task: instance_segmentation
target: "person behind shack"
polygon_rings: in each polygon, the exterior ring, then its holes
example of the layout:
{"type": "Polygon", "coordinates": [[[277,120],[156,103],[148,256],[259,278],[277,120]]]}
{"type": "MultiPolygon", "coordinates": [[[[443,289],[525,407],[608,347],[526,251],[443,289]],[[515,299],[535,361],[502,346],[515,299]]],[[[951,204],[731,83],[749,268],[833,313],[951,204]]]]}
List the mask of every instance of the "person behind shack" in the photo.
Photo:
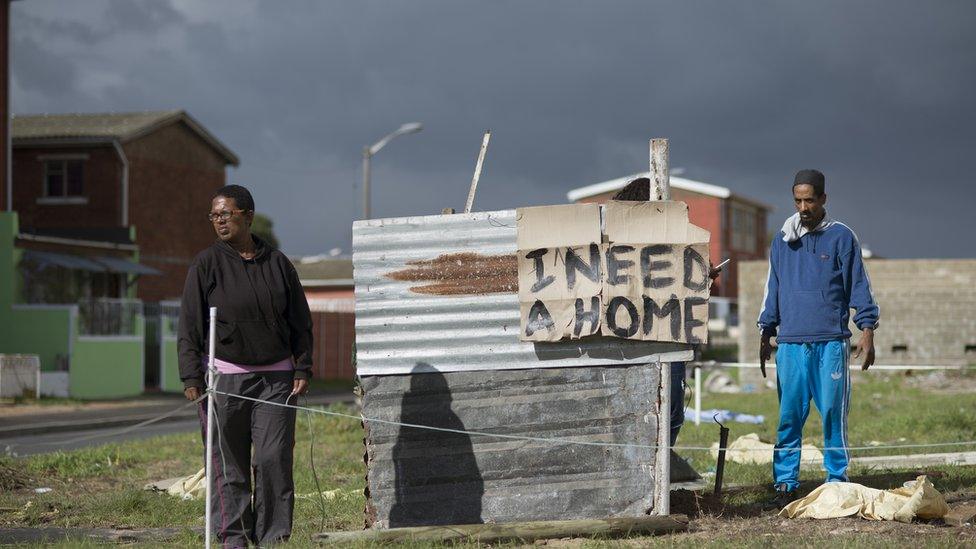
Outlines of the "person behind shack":
{"type": "MultiPolygon", "coordinates": [[[[674,446],[684,421],[684,401],[686,370],[686,362],[671,362],[670,409],[670,445],[674,446]]],[[[633,180],[613,196],[612,200],[625,201],[650,201],[650,179],[641,177],[633,180]]],[[[713,280],[719,276],[721,269],[713,268],[710,263],[709,277],[713,280]]]]}
{"type": "Polygon", "coordinates": [[[802,432],[812,398],[822,417],[825,449],[824,462],[828,482],[847,482],[848,455],[847,422],[850,394],[849,358],[851,333],[848,327],[851,307],[857,310],[852,322],[863,332],[854,356],[864,355],[862,371],[873,365],[875,354],[873,335],[879,319],[879,309],[873,298],[869,279],[863,263],[858,239],[849,227],[829,217],[826,210],[825,176],[817,170],[801,170],[796,174],[792,188],[796,213],[786,220],[778,236],[771,243],[766,288],[758,325],[761,331],[760,348],[760,367],[765,378],[765,363],[771,356],[771,337],[777,337],[776,365],[780,415],[773,464],[775,496],[769,506],[781,507],[795,499],[799,473],[802,432]]]}
{"type": "MultiPolygon", "coordinates": [[[[218,239],[195,258],[189,269],[183,293],[178,342],[180,374],[188,400],[197,400],[205,390],[210,307],[216,307],[216,391],[284,404],[306,391],[312,362],[312,323],[308,305],[294,268],[285,255],[251,233],[255,204],[249,191],[240,185],[227,185],[213,195],[209,217],[218,239]]],[[[225,547],[247,547],[249,542],[262,546],[289,539],[294,506],[293,455],[295,428],[295,409],[221,395],[214,395],[215,429],[214,478],[211,506],[216,537],[225,547]],[[254,472],[253,495],[251,485],[252,447],[254,472]]],[[[206,436],[206,400],[200,402],[200,416],[206,436]]]]}

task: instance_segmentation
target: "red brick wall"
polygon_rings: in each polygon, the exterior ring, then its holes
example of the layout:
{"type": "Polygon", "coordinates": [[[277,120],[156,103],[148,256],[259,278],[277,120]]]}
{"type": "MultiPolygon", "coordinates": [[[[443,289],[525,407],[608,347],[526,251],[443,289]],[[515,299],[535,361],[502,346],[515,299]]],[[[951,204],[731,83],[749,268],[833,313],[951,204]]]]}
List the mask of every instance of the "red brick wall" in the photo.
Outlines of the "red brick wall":
{"type": "Polygon", "coordinates": [[[16,147],[13,152],[12,178],[13,182],[13,206],[19,215],[21,227],[54,228],[81,227],[121,227],[121,164],[113,147],[102,146],[83,148],[16,147]],[[38,204],[37,199],[44,196],[44,163],[40,156],[88,154],[88,159],[83,161],[83,191],[87,204],[38,204]]]}
{"type": "Polygon", "coordinates": [[[124,145],[130,168],[130,223],[136,226],[141,262],[164,272],[163,276],[142,276],[139,282],[138,297],[147,301],[180,297],[189,263],[197,253],[212,243],[215,237],[211,225],[206,219],[212,193],[225,184],[225,161],[217,152],[182,123],[175,123],[124,145]]]}
{"type": "Polygon", "coordinates": [[[353,313],[313,312],[313,376],[318,379],[355,379],[355,371],[352,355],[355,338],[355,319],[353,313]]]}

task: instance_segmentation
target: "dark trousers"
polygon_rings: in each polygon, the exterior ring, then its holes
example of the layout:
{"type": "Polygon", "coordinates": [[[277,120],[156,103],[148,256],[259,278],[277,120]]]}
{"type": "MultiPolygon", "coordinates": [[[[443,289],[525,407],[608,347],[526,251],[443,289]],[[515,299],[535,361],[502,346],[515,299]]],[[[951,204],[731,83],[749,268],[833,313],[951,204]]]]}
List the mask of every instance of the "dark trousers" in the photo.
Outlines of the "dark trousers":
{"type": "MultiPolygon", "coordinates": [[[[223,547],[247,547],[249,542],[263,546],[288,539],[291,532],[294,503],[293,454],[295,431],[296,410],[222,395],[214,395],[215,422],[211,508],[213,530],[223,547]],[[251,481],[252,467],[254,474],[254,489],[251,481]]],[[[288,403],[293,386],[293,372],[269,372],[258,374],[218,374],[216,385],[217,391],[280,403],[288,403]]],[[[206,438],[206,403],[204,399],[200,415],[206,438]]]]}
{"type": "Polygon", "coordinates": [[[685,388],[686,366],[685,362],[671,362],[671,383],[670,392],[671,396],[670,411],[670,445],[674,446],[684,421],[684,396],[685,388]]]}

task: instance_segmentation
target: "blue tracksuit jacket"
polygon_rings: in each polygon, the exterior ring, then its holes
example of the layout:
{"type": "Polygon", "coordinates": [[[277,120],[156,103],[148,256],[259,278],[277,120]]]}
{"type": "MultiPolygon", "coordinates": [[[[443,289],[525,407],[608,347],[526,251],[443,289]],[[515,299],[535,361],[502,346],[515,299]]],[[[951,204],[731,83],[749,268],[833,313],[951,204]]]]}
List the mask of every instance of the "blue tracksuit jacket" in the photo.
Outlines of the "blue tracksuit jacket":
{"type": "Polygon", "coordinates": [[[813,231],[800,235],[797,216],[793,216],[771,245],[766,290],[758,323],[761,330],[776,335],[778,343],[812,343],[851,338],[851,333],[848,327],[851,307],[855,309],[854,324],[860,329],[877,327],[879,317],[879,308],[873,298],[869,280],[862,261],[860,245],[852,230],[842,223],[826,219],[813,231]]]}

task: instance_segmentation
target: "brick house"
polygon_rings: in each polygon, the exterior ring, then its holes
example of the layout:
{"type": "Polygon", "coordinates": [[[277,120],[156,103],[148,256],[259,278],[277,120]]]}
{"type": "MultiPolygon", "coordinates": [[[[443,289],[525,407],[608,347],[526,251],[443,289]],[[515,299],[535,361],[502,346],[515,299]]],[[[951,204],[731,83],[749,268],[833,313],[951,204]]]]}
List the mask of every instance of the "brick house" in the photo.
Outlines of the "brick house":
{"type": "Polygon", "coordinates": [[[320,379],[355,379],[354,358],[355,326],[353,264],[350,258],[317,256],[292,259],[312,312],[314,341],[313,358],[313,375],[320,379]]]}
{"type": "MultiPolygon", "coordinates": [[[[735,325],[735,300],[738,294],[738,264],[743,261],[765,258],[767,249],[766,223],[771,207],[755,200],[735,194],[728,188],[683,178],[671,176],[670,181],[672,199],[688,203],[690,222],[709,231],[712,236],[709,248],[710,258],[716,264],[728,257],[733,260],[724,270],[724,274],[712,284],[712,318],[729,318],[735,325]]],[[[640,173],[571,190],[567,194],[568,199],[573,202],[604,203],[633,179],[640,177],[649,177],[649,173],[640,173]]]]}
{"type": "MultiPolygon", "coordinates": [[[[85,259],[105,268],[98,272],[89,264],[89,275],[74,289],[68,287],[62,299],[100,297],[133,297],[152,302],[179,297],[187,268],[194,256],[215,238],[205,218],[211,192],[224,185],[226,165],[238,166],[237,156],[183,110],[154,112],[91,114],[22,115],[12,117],[12,202],[21,222],[17,246],[31,251],[27,258],[68,267],[76,261],[75,271],[85,271],[85,259]]],[[[46,296],[26,295],[34,301],[47,301],[46,296]]],[[[27,294],[41,290],[27,288],[27,294]]]]}

